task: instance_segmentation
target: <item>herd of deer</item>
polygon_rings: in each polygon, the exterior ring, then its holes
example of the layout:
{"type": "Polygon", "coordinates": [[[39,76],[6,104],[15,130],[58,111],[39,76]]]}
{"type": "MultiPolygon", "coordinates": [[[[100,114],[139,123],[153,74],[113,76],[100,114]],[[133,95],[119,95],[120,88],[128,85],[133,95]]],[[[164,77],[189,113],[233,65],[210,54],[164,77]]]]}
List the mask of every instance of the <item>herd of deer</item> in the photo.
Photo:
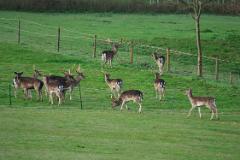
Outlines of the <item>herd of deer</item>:
{"type": "MultiPolygon", "coordinates": [[[[15,78],[13,79],[13,83],[15,90],[15,97],[17,97],[16,90],[20,88],[23,89],[26,98],[32,98],[30,90],[35,90],[38,95],[38,99],[42,101],[43,100],[42,93],[42,89],[45,85],[46,96],[49,96],[49,100],[53,105],[53,96],[55,95],[58,99],[58,106],[64,101],[66,92],[69,91],[71,101],[73,89],[80,83],[80,81],[85,78],[79,67],[76,70],[77,75],[75,76],[72,75],[71,71],[65,72],[63,77],[59,76],[51,75],[42,75],[41,72],[35,69],[34,72],[33,77],[22,77],[23,72],[19,73],[15,71],[15,78]],[[43,80],[38,79],[39,76],[43,76],[43,80]]],[[[123,80],[121,79],[111,79],[110,74],[104,73],[104,78],[106,83],[109,87],[111,91],[112,106],[113,108],[120,105],[121,112],[125,104],[126,109],[128,109],[126,102],[132,101],[138,104],[139,106],[138,112],[141,113],[142,111],[142,107],[141,103],[143,99],[143,92],[136,90],[128,90],[122,92],[123,80]]],[[[214,119],[214,114],[218,120],[218,115],[217,108],[215,102],[215,98],[211,97],[194,97],[192,94],[192,89],[187,89],[186,94],[192,106],[188,113],[188,117],[190,116],[193,109],[197,107],[198,108],[200,119],[201,115],[200,107],[205,106],[210,109],[212,113],[211,120],[214,119]]],[[[151,55],[159,68],[159,73],[155,73],[155,79],[153,84],[156,94],[156,98],[160,100],[164,99],[166,83],[161,77],[163,74],[165,59],[165,57],[155,52],[151,55]]],[[[116,54],[117,54],[119,45],[117,44],[113,44],[112,50],[106,50],[102,52],[102,61],[104,66],[108,64],[112,69],[112,62],[116,54]]]]}

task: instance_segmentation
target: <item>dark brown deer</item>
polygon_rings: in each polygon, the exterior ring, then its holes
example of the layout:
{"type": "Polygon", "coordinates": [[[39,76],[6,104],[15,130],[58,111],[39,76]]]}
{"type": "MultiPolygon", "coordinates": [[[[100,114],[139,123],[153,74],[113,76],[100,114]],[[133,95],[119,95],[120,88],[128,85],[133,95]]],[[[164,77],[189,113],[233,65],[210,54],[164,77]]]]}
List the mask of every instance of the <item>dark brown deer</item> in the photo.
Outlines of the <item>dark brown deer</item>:
{"type": "Polygon", "coordinates": [[[108,85],[111,91],[111,98],[113,98],[113,96],[118,98],[120,95],[123,82],[122,79],[110,79],[110,74],[106,74],[104,75],[105,77],[105,81],[107,85],[108,85]],[[117,97],[116,95],[117,93],[117,97]]]}
{"type": "MultiPolygon", "coordinates": [[[[124,104],[130,101],[132,101],[138,104],[139,106],[138,112],[141,113],[142,111],[142,107],[141,103],[143,99],[143,93],[141,91],[137,90],[127,90],[129,91],[125,91],[122,93],[121,94],[118,100],[112,99],[112,106],[113,108],[117,106],[121,105],[121,106],[120,110],[122,111],[124,104]]],[[[126,109],[128,109],[128,108],[126,104],[126,109]]]]}
{"type": "Polygon", "coordinates": [[[112,62],[114,57],[117,53],[119,45],[117,44],[113,44],[112,49],[113,50],[106,50],[102,52],[102,58],[103,64],[107,65],[106,64],[108,63],[112,69],[112,62]]]}
{"type": "Polygon", "coordinates": [[[152,55],[152,56],[156,63],[159,68],[159,71],[160,75],[163,75],[165,61],[165,57],[161,55],[157,54],[159,53],[154,52],[152,55]]]}
{"type": "Polygon", "coordinates": [[[163,100],[161,99],[164,98],[165,94],[165,90],[166,82],[162,79],[160,79],[160,75],[159,73],[155,73],[155,77],[154,86],[156,94],[156,98],[160,97],[159,98],[159,100],[163,100]]]}
{"type": "Polygon", "coordinates": [[[85,78],[85,77],[81,71],[80,72],[80,67],[79,65],[76,71],[77,75],[75,78],[72,74],[71,74],[70,68],[69,71],[64,73],[65,75],[64,77],[52,75],[48,76],[44,76],[43,79],[44,85],[45,83],[46,91],[49,92],[48,89],[47,80],[46,82],[47,78],[49,83],[53,83],[63,86],[63,90],[64,96],[66,91],[69,91],[70,95],[70,100],[72,100],[72,94],[74,87],[75,87],[79,84],[81,80],[85,78]]]}
{"type": "Polygon", "coordinates": [[[15,74],[15,79],[14,77],[13,82],[15,90],[15,97],[17,97],[16,90],[20,88],[22,88],[24,91],[25,97],[28,98],[32,98],[31,95],[31,93],[29,91],[34,89],[37,92],[38,96],[38,100],[43,100],[42,93],[42,88],[44,83],[40,80],[36,78],[39,76],[39,73],[35,72],[33,77],[22,77],[23,72],[17,73],[19,72],[14,72],[15,74]]]}
{"type": "Polygon", "coordinates": [[[218,120],[218,114],[217,107],[215,102],[215,98],[211,97],[194,97],[192,94],[192,89],[188,89],[186,92],[186,96],[187,95],[192,107],[191,108],[188,113],[188,114],[187,118],[188,117],[190,116],[193,109],[197,107],[198,107],[199,114],[200,118],[202,117],[200,107],[205,106],[209,109],[210,109],[212,113],[211,116],[210,120],[212,120],[214,116],[214,113],[216,117],[218,120]]]}

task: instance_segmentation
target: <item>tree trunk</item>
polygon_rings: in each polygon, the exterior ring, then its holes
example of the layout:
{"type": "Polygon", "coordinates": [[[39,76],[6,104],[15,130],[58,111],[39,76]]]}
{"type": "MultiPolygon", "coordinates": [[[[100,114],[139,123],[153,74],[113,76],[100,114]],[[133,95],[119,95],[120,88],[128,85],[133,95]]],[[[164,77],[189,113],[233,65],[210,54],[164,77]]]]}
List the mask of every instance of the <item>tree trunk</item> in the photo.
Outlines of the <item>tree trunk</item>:
{"type": "Polygon", "coordinates": [[[200,77],[202,77],[202,73],[203,75],[202,70],[202,52],[201,43],[200,38],[201,40],[200,35],[200,17],[198,17],[195,19],[196,31],[196,40],[198,52],[198,58],[197,71],[197,75],[200,77]]]}

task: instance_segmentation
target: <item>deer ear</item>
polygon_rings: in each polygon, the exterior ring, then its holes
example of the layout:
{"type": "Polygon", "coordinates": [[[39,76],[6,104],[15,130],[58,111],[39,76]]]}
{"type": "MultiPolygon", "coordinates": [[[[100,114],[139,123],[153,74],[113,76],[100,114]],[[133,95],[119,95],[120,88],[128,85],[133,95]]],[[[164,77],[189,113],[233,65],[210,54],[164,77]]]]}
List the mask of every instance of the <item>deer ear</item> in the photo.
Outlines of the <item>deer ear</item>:
{"type": "Polygon", "coordinates": [[[17,75],[19,73],[15,72],[13,73],[17,75]]]}
{"type": "Polygon", "coordinates": [[[22,72],[18,73],[21,75],[24,73],[22,72]]]}

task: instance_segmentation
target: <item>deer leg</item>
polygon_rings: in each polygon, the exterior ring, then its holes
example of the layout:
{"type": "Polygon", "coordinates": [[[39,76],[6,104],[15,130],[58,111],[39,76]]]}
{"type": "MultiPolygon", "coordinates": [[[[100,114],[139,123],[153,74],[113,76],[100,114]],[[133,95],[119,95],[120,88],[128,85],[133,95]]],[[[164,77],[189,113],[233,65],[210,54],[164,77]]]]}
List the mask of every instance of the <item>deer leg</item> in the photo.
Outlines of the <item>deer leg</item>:
{"type": "Polygon", "coordinates": [[[112,60],[109,61],[110,67],[111,69],[112,67],[112,60]]]}
{"type": "Polygon", "coordinates": [[[70,96],[70,100],[72,100],[72,90],[71,88],[69,92],[70,96]]]}
{"type": "Polygon", "coordinates": [[[17,97],[17,90],[18,89],[14,88],[14,95],[16,99],[17,97]]]}
{"type": "Polygon", "coordinates": [[[122,112],[123,108],[123,107],[125,103],[125,101],[123,101],[120,109],[122,112]]]}
{"type": "Polygon", "coordinates": [[[139,108],[138,113],[142,113],[142,108],[141,103],[137,103],[139,104],[139,108]]]}
{"type": "Polygon", "coordinates": [[[212,109],[212,112],[210,120],[212,120],[214,116],[214,111],[212,109]]]}
{"type": "Polygon", "coordinates": [[[127,107],[127,103],[125,106],[127,110],[129,110],[128,105],[127,107]]]}
{"type": "Polygon", "coordinates": [[[192,106],[192,109],[191,107],[188,113],[187,117],[190,117],[192,111],[195,107],[192,106]]]}
{"type": "Polygon", "coordinates": [[[52,106],[53,104],[53,97],[52,93],[49,93],[49,101],[50,99],[52,106]]]}
{"type": "Polygon", "coordinates": [[[158,99],[158,92],[159,91],[155,90],[156,95],[156,99],[158,99]]]}
{"type": "Polygon", "coordinates": [[[200,118],[202,118],[201,112],[201,108],[199,107],[198,106],[198,110],[200,118]]]}

